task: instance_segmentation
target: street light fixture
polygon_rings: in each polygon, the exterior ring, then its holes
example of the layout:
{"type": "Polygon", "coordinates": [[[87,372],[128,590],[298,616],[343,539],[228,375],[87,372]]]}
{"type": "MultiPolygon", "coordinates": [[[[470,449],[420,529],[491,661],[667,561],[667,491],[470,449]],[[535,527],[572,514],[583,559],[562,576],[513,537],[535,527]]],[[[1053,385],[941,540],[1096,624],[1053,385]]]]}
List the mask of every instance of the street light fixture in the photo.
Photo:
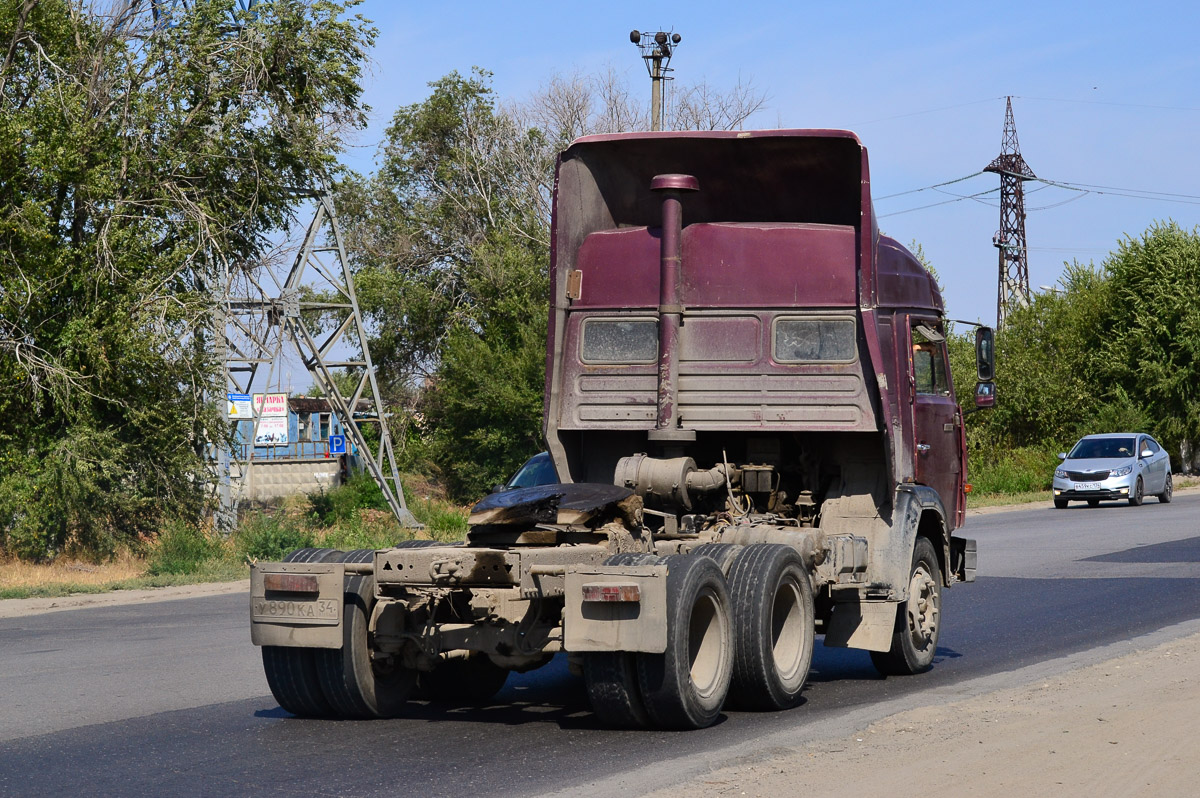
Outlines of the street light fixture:
{"type": "Polygon", "coordinates": [[[630,41],[639,48],[652,82],[651,131],[659,131],[663,129],[663,81],[673,79],[667,73],[672,72],[669,65],[674,49],[681,41],[681,34],[663,31],[649,32],[642,32],[635,29],[630,34],[630,41]]]}

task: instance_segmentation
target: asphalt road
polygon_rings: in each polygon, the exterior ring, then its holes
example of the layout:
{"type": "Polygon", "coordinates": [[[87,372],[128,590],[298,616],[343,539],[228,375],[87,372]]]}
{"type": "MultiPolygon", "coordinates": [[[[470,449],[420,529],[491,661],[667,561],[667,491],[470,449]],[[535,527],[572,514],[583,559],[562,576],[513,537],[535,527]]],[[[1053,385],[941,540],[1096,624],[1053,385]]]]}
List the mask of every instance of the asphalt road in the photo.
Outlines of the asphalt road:
{"type": "Polygon", "coordinates": [[[50,613],[0,621],[0,795],[363,795],[532,795],[564,790],[579,794],[637,794],[740,756],[758,756],[775,746],[849,731],[896,709],[960,697],[1057,662],[1079,662],[1185,629],[1195,631],[1200,606],[1200,494],[1181,495],[1170,505],[1039,508],[972,517],[965,532],[979,540],[980,578],[944,593],[944,629],[934,671],[915,677],[882,679],[863,652],[818,647],[804,705],[788,712],[767,714],[729,712],[711,729],[686,733],[608,731],[595,726],[580,681],[568,673],[561,658],[540,671],[512,677],[493,707],[441,712],[417,703],[407,719],[369,722],[302,721],[287,716],[270,697],[249,635],[244,594],[50,613]]]}

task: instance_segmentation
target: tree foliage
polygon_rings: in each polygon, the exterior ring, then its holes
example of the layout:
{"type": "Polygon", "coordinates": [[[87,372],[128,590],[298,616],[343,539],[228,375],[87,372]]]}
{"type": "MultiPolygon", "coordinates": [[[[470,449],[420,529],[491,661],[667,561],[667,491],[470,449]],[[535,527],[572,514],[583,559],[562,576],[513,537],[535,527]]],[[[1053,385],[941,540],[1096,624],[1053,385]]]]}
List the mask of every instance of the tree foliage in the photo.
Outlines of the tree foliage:
{"type": "MultiPolygon", "coordinates": [[[[1065,290],[1036,295],[1030,305],[1012,314],[997,335],[997,402],[993,410],[968,416],[968,441],[973,453],[984,462],[995,462],[1012,448],[1036,448],[1049,452],[1062,451],[1084,434],[1129,430],[1151,432],[1169,449],[1175,470],[1194,470],[1200,431],[1200,283],[1200,231],[1185,231],[1173,222],[1155,224],[1138,238],[1126,237],[1100,267],[1069,263],[1060,281],[1065,290]]],[[[967,335],[952,340],[952,364],[957,386],[973,385],[973,351],[967,335]]]]}
{"type": "Polygon", "coordinates": [[[228,1],[202,0],[175,14],[171,26],[153,26],[148,2],[116,0],[102,9],[65,0],[27,0],[0,6],[0,11],[0,253],[0,547],[30,558],[50,557],[69,546],[103,554],[124,538],[152,534],[166,514],[194,518],[203,505],[209,480],[203,442],[220,429],[217,405],[204,399],[225,391],[210,325],[211,295],[223,265],[254,262],[269,244],[268,234],[289,224],[295,186],[310,186],[334,170],[342,130],[365,123],[358,80],[374,31],[361,17],[346,18],[343,5],[323,0],[283,0],[262,4],[231,26],[228,1]]]}

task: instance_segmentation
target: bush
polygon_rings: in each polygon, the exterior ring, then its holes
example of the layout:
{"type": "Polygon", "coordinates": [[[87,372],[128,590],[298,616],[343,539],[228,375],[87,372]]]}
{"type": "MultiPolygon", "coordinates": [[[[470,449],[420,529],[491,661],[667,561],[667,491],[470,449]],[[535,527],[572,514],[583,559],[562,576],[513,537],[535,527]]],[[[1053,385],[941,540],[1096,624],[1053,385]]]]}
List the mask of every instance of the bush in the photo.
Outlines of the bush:
{"type": "Polygon", "coordinates": [[[390,511],[368,510],[354,510],[350,518],[336,523],[324,531],[320,540],[320,546],[348,551],[356,549],[378,549],[391,547],[403,537],[400,527],[390,511]]]}
{"type": "Polygon", "coordinates": [[[988,451],[974,451],[970,453],[968,464],[968,477],[974,492],[983,494],[996,493],[1012,494],[1050,490],[1054,470],[1059,462],[1055,452],[1041,448],[1025,447],[1021,448],[1004,448],[988,451]]]}
{"type": "Polygon", "coordinates": [[[221,540],[199,528],[181,523],[171,523],[160,535],[151,552],[148,568],[148,575],[155,576],[169,574],[192,574],[199,571],[212,560],[221,559],[224,554],[224,547],[221,540]]]}
{"type": "Polygon", "coordinates": [[[301,521],[286,517],[282,518],[256,513],[248,516],[243,520],[235,534],[235,547],[241,556],[250,561],[278,561],[294,550],[313,546],[315,541],[314,533],[301,521]]]}
{"type": "Polygon", "coordinates": [[[309,500],[315,519],[326,525],[349,520],[354,516],[356,510],[364,509],[390,511],[380,488],[372,476],[365,471],[352,476],[343,484],[329,491],[323,491],[309,495],[309,500]]]}

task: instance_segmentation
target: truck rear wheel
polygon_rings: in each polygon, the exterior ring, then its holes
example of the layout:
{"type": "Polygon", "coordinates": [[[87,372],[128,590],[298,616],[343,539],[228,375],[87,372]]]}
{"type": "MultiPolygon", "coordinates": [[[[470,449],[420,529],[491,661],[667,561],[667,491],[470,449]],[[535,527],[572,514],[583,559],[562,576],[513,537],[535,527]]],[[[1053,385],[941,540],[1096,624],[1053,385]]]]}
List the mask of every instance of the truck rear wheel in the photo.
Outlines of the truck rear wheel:
{"type": "Polygon", "coordinates": [[[638,682],[647,711],[654,724],[662,728],[695,729],[711,725],[718,717],[728,692],[733,670],[733,622],[725,579],[717,562],[705,556],[673,555],[662,559],[667,566],[667,648],[663,654],[638,653],[637,658],[638,682]]]}
{"type": "Polygon", "coordinates": [[[780,710],[793,707],[799,703],[812,660],[815,630],[813,591],[808,571],[798,551],[788,545],[761,544],[746,547],[733,563],[728,579],[733,614],[735,649],[731,696],[741,708],[762,710],[780,710]]]}
{"type": "Polygon", "coordinates": [[[718,565],[727,577],[730,572],[733,562],[744,549],[744,546],[734,544],[704,543],[688,552],[693,556],[706,556],[712,558],[718,565]]]}
{"type": "MultiPolygon", "coordinates": [[[[651,723],[638,685],[636,653],[616,650],[616,652],[588,652],[583,654],[583,665],[585,685],[594,714],[604,725],[619,728],[644,728],[651,723]]],[[[621,553],[607,558],[604,565],[654,565],[660,562],[660,557],[647,553],[621,553]]]]}
{"type": "MultiPolygon", "coordinates": [[[[322,689],[335,714],[341,718],[363,719],[396,717],[406,703],[416,681],[416,671],[405,667],[393,658],[378,660],[373,657],[369,637],[369,623],[374,604],[374,579],[368,575],[349,575],[345,581],[343,611],[343,643],[340,649],[317,649],[317,667],[322,689]]],[[[347,553],[341,561],[352,563],[369,562],[375,551],[363,549],[347,553]]]]}
{"type": "Polygon", "coordinates": [[[885,675],[907,675],[928,671],[932,665],[940,632],[940,598],[942,579],[935,550],[928,538],[918,536],[914,548],[907,601],[899,604],[891,649],[886,652],[870,652],[871,659],[876,668],[885,675]]]}
{"type": "Polygon", "coordinates": [[[510,671],[495,664],[485,654],[473,653],[467,657],[448,660],[442,663],[434,671],[418,673],[418,688],[421,694],[432,702],[455,706],[478,706],[486,703],[502,689],[510,671]]]}
{"type": "MultiPolygon", "coordinates": [[[[297,717],[324,717],[331,715],[332,709],[322,690],[316,664],[318,649],[277,646],[262,646],[262,656],[265,676],[272,694],[282,709],[297,717]]],[[[316,548],[304,548],[292,552],[283,558],[283,562],[296,563],[310,563],[323,562],[341,553],[332,549],[316,548]]]]}

